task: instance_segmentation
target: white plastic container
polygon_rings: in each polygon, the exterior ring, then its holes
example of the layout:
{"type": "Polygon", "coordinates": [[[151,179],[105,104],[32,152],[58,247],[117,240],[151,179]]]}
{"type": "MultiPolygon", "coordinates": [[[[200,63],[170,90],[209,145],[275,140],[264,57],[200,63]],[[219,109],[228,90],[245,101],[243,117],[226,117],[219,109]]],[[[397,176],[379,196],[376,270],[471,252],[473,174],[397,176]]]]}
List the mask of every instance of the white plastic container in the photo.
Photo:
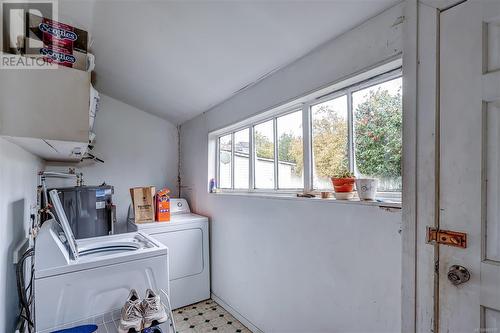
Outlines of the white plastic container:
{"type": "Polygon", "coordinates": [[[372,179],[367,178],[363,179],[357,179],[355,180],[356,184],[356,187],[360,200],[371,200],[371,201],[375,200],[376,195],[377,191],[378,181],[377,179],[372,179]]]}

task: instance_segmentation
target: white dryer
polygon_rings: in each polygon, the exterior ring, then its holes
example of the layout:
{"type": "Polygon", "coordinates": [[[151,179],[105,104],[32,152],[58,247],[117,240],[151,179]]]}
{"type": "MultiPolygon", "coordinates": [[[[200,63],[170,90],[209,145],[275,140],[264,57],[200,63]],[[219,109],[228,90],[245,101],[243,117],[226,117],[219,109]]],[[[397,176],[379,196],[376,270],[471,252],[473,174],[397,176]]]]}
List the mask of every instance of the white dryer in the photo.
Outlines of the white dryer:
{"type": "MultiPolygon", "coordinates": [[[[156,222],[135,224],[132,215],[129,219],[129,231],[140,231],[150,235],[169,248],[170,298],[174,309],[210,298],[209,246],[208,217],[191,213],[187,200],[171,198],[170,202],[171,210],[171,220],[167,222],[156,222]]],[[[130,210],[129,215],[133,214],[130,210]]]]}
{"type": "Polygon", "coordinates": [[[36,332],[51,332],[55,328],[109,312],[122,307],[129,293],[130,289],[134,288],[143,295],[148,287],[158,291],[169,292],[168,275],[168,249],[150,236],[139,232],[75,240],[59,201],[57,191],[53,190],[50,194],[57,213],[59,222],[54,219],[44,222],[36,239],[34,263],[35,323],[36,332]]]}

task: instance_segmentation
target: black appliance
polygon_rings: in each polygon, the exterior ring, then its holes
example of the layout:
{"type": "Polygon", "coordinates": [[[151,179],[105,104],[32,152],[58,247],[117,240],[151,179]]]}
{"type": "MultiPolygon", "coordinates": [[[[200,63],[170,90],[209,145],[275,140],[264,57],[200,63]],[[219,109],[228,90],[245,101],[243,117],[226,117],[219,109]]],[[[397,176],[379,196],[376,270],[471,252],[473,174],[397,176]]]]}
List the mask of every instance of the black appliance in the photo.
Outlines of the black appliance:
{"type": "MultiPolygon", "coordinates": [[[[88,238],[92,237],[108,235],[114,233],[115,215],[115,207],[112,202],[112,196],[114,192],[113,186],[103,184],[100,186],[81,186],[61,188],[57,188],[61,202],[72,230],[76,239],[88,238]]],[[[52,207],[52,213],[56,214],[52,207]]]]}

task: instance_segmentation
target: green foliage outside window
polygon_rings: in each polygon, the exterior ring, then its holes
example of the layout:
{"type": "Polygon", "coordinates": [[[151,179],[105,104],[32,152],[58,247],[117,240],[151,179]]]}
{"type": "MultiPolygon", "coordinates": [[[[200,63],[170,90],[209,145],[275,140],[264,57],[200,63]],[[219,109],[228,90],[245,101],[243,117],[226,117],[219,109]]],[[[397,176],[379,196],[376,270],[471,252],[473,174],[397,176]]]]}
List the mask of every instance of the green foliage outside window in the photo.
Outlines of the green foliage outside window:
{"type": "Polygon", "coordinates": [[[321,106],[316,113],[317,118],[313,122],[313,147],[314,161],[316,172],[319,177],[330,177],[344,170],[348,167],[347,143],[348,131],[347,121],[341,117],[327,106],[321,106]]]}
{"type": "Polygon", "coordinates": [[[402,96],[400,92],[395,95],[390,95],[388,91],[379,89],[378,90],[369,92],[368,99],[357,107],[355,114],[355,148],[356,164],[360,174],[383,178],[388,177],[399,177],[401,173],[402,139],[401,131],[402,129],[402,96]]]}
{"type": "Polygon", "coordinates": [[[256,130],[254,139],[255,141],[255,145],[256,153],[257,157],[261,158],[272,159],[274,158],[274,147],[273,143],[269,140],[267,136],[264,135],[257,131],[256,130]]]}
{"type": "MultiPolygon", "coordinates": [[[[366,101],[358,105],[354,113],[355,147],[356,164],[359,172],[363,175],[382,178],[387,177],[401,177],[402,138],[401,134],[402,124],[402,96],[400,92],[393,96],[386,90],[379,89],[375,91],[370,91],[366,101]]],[[[347,144],[348,130],[347,121],[327,106],[323,106],[317,112],[318,117],[313,121],[312,128],[314,136],[313,147],[314,160],[317,176],[322,177],[330,177],[348,168],[348,153],[347,144]]],[[[279,161],[295,163],[294,171],[298,174],[302,173],[303,165],[302,139],[289,133],[283,133],[278,140],[278,151],[279,161]]],[[[256,131],[255,136],[256,157],[274,159],[274,147],[272,142],[262,134],[256,131]]]]}

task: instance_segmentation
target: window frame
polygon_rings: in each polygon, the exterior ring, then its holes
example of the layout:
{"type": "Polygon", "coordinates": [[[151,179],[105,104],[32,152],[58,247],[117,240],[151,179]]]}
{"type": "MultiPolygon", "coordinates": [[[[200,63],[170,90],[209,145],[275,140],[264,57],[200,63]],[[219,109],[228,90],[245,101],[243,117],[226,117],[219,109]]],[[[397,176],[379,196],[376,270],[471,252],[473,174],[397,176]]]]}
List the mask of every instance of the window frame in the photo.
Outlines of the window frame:
{"type": "Polygon", "coordinates": [[[272,120],[273,132],[273,159],[274,185],[272,189],[260,188],[256,188],[255,183],[256,185],[255,170],[256,152],[255,145],[253,145],[252,150],[252,160],[248,162],[252,163],[252,171],[253,173],[249,176],[252,178],[252,182],[248,189],[258,192],[265,192],[274,191],[278,190],[277,185],[277,176],[278,174],[276,168],[277,147],[276,138],[276,119],[275,121],[276,116],[265,119],[251,125],[250,128],[250,134],[253,138],[253,143],[255,140],[255,127],[263,124],[268,122],[272,120]]]}
{"type": "Polygon", "coordinates": [[[310,126],[309,136],[308,140],[310,141],[310,156],[308,161],[306,162],[310,164],[310,180],[308,188],[310,192],[318,193],[322,191],[331,191],[333,188],[314,188],[314,156],[312,148],[313,138],[312,121],[313,123],[312,114],[312,107],[323,103],[340,97],[345,95],[347,100],[347,123],[348,131],[347,140],[348,150],[347,148],[348,156],[348,160],[349,170],[351,170],[351,159],[350,161],[351,152],[350,148],[351,144],[350,139],[351,141],[350,123],[352,123],[352,117],[349,115],[350,113],[350,98],[347,92],[347,88],[344,88],[325,95],[323,95],[314,100],[308,105],[308,109],[303,111],[308,112],[308,117],[310,122],[309,126],[310,126]]]}
{"type": "Polygon", "coordinates": [[[218,187],[222,190],[228,190],[233,188],[234,186],[234,179],[233,175],[234,169],[233,163],[234,155],[234,146],[233,142],[234,138],[234,133],[226,133],[226,134],[218,136],[217,139],[217,158],[216,156],[217,164],[217,171],[216,178],[218,187]],[[221,151],[220,142],[221,138],[226,136],[230,134],[231,136],[231,184],[231,188],[224,188],[220,187],[220,178],[221,180],[220,171],[220,161],[221,151]]]}
{"type": "MultiPolygon", "coordinates": [[[[355,146],[354,131],[354,123],[353,119],[354,115],[352,96],[356,92],[390,81],[400,78],[402,78],[402,68],[397,68],[390,71],[341,89],[319,97],[312,104],[311,102],[309,111],[312,125],[312,113],[311,108],[316,105],[329,101],[342,96],[346,95],[347,99],[348,145],[348,154],[349,170],[354,173],[356,170],[355,146]]],[[[319,192],[332,189],[328,188],[315,188],[313,183],[314,179],[314,157],[311,151],[311,158],[309,162],[311,163],[311,177],[312,175],[310,192],[319,192]]],[[[378,192],[384,197],[401,197],[401,191],[386,191],[384,192],[378,192]]],[[[311,129],[310,138],[312,148],[312,131],[311,129]]]]}
{"type": "MultiPolygon", "coordinates": [[[[240,127],[236,127],[227,132],[223,132],[216,136],[216,149],[217,153],[216,164],[216,181],[219,185],[220,175],[220,138],[230,134],[232,139],[231,144],[231,188],[219,188],[220,190],[230,192],[246,192],[267,193],[271,192],[286,193],[297,193],[302,192],[305,188],[279,188],[278,180],[279,174],[279,165],[278,157],[279,153],[277,133],[277,119],[283,116],[296,112],[303,112],[302,102],[299,104],[282,110],[272,115],[246,125],[240,127]],[[254,141],[255,137],[255,127],[269,121],[273,121],[273,127],[274,153],[274,187],[268,189],[255,187],[255,166],[256,154],[254,141]],[[249,128],[249,189],[234,188],[234,143],[234,135],[235,133],[249,128]]],[[[302,123],[303,130],[302,135],[304,135],[304,124],[302,123]]],[[[303,169],[303,177],[305,183],[305,174],[303,169]]]]}
{"type": "MultiPolygon", "coordinates": [[[[314,165],[312,147],[312,107],[343,95],[347,95],[348,147],[349,170],[355,172],[355,150],[352,94],[363,89],[402,77],[402,67],[399,61],[395,61],[398,65],[359,81],[339,87],[322,89],[322,94],[318,96],[312,93],[280,106],[274,107],[267,111],[241,121],[241,125],[229,126],[218,131],[214,134],[210,134],[215,141],[216,147],[215,172],[217,185],[219,185],[220,175],[220,138],[231,134],[231,188],[218,189],[224,192],[249,193],[266,193],[291,194],[303,192],[318,193],[323,190],[331,191],[333,189],[314,188],[314,165]],[[277,136],[277,119],[282,116],[293,113],[298,111],[302,112],[303,167],[303,188],[279,189],[279,165],[278,154],[279,150],[277,136]],[[269,121],[273,120],[274,150],[274,189],[255,188],[255,166],[256,154],[254,141],[255,137],[255,126],[269,121]],[[234,160],[234,134],[245,129],[249,129],[249,189],[234,188],[235,165],[234,160]]],[[[401,201],[401,191],[396,191],[378,193],[381,198],[401,201]]]]}
{"type": "MultiPolygon", "coordinates": [[[[250,138],[251,137],[253,136],[251,132],[252,130],[251,126],[245,126],[241,128],[231,132],[232,138],[232,153],[231,157],[232,161],[231,172],[231,190],[239,191],[243,191],[246,192],[246,189],[242,188],[235,188],[235,183],[234,179],[235,171],[235,155],[236,157],[235,150],[235,144],[234,137],[235,139],[235,134],[241,131],[248,130],[249,134],[248,143],[249,141],[249,171],[248,188],[252,187],[251,186],[250,175],[252,174],[250,168],[251,164],[252,164],[251,160],[252,152],[252,144],[250,138]]],[[[221,166],[218,162],[217,167],[221,166]]],[[[221,178],[217,178],[218,181],[221,178]]],[[[226,190],[228,189],[223,189],[226,190]]]]}

